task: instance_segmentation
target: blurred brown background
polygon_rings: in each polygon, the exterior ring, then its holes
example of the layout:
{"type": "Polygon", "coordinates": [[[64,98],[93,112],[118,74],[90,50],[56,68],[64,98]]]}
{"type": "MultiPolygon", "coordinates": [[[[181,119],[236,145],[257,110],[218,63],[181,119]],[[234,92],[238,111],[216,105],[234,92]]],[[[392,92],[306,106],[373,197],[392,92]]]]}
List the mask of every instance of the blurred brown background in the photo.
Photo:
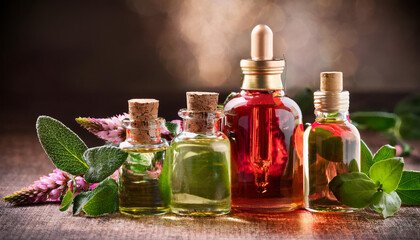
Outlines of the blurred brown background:
{"type": "Polygon", "coordinates": [[[376,1],[370,0],[348,1],[333,0],[305,1],[249,1],[233,0],[197,1],[193,0],[175,1],[136,0],[116,1],[1,1],[0,45],[1,107],[0,132],[35,132],[35,122],[38,115],[44,114],[59,119],[79,134],[96,139],[77,126],[73,118],[81,116],[106,117],[127,111],[127,100],[131,98],[152,97],[160,100],[160,115],[168,119],[176,118],[178,109],[185,106],[185,91],[190,90],[220,91],[220,102],[232,91],[238,91],[241,84],[239,59],[249,57],[250,33],[254,25],[261,23],[268,24],[274,32],[275,55],[280,58],[284,53],[288,62],[286,91],[291,96],[308,85],[318,89],[320,71],[343,70],[345,78],[345,88],[351,91],[351,110],[391,110],[398,100],[411,93],[420,91],[419,62],[419,6],[413,1],[376,1]]]}

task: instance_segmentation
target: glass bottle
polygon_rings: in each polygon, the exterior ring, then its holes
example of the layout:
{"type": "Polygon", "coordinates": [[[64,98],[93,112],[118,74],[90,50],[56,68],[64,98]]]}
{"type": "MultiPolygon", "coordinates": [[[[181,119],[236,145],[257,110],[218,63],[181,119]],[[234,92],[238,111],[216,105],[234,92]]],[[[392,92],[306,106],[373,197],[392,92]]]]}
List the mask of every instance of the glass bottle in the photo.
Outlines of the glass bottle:
{"type": "Polygon", "coordinates": [[[216,121],[223,117],[223,111],[216,111],[217,101],[217,94],[214,106],[214,110],[198,109],[188,110],[182,108],[179,112],[179,116],[184,119],[184,130],[178,136],[174,138],[167,152],[167,162],[169,167],[170,205],[171,212],[182,215],[213,216],[221,215],[229,213],[231,206],[230,162],[230,144],[228,138],[221,132],[216,130],[215,125],[216,121]]]}
{"type": "Polygon", "coordinates": [[[123,125],[126,129],[126,140],[120,144],[120,148],[128,152],[128,157],[119,170],[119,212],[133,216],[152,215],[159,215],[167,213],[169,210],[168,204],[163,195],[162,191],[159,186],[159,178],[161,173],[166,151],[168,144],[166,140],[161,138],[161,128],[164,124],[165,120],[160,118],[149,120],[144,120],[138,121],[131,119],[127,119],[123,120],[123,125]]]}
{"type": "Polygon", "coordinates": [[[251,52],[252,59],[241,59],[241,67],[244,74],[243,78],[242,91],[227,102],[224,108],[226,114],[223,131],[229,137],[232,148],[232,207],[239,210],[254,211],[289,211],[300,207],[303,203],[303,168],[302,163],[303,133],[302,116],[299,106],[290,98],[285,95],[281,79],[281,75],[285,66],[285,61],[272,58],[272,46],[265,46],[266,38],[271,38],[272,45],[272,32],[266,25],[258,25],[253,29],[251,40],[252,45],[251,52]],[[254,49],[262,46],[267,49],[254,49]]]}
{"type": "Polygon", "coordinates": [[[336,175],[353,171],[360,171],[360,136],[356,127],[349,122],[348,110],[349,104],[349,93],[346,91],[342,91],[342,72],[323,72],[321,75],[321,91],[317,91],[314,95],[315,101],[315,111],[316,119],[314,123],[305,130],[304,137],[304,164],[305,198],[305,206],[308,210],[316,212],[351,212],[357,210],[346,206],[340,203],[329,188],[328,184],[336,175]]]}

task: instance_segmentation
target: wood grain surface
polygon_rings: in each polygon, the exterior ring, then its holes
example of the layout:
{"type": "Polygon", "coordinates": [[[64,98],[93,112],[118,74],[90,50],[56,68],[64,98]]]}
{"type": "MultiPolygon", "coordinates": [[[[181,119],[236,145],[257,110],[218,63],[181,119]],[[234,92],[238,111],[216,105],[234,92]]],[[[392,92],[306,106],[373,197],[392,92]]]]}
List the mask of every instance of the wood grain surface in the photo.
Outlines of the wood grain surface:
{"type": "MultiPolygon", "coordinates": [[[[207,218],[201,218],[179,217],[172,214],[137,218],[126,216],[116,213],[100,217],[72,216],[70,211],[60,213],[58,204],[50,204],[16,207],[0,200],[0,239],[277,239],[281,238],[292,239],[310,239],[314,238],[331,239],[416,239],[420,238],[420,207],[403,206],[394,216],[384,220],[379,214],[365,210],[350,214],[317,214],[302,210],[287,213],[259,215],[233,212],[227,216],[207,218]]],[[[0,193],[1,197],[27,186],[40,177],[51,172],[54,168],[42,149],[35,134],[31,133],[11,134],[7,133],[0,135],[0,193]]],[[[374,133],[363,133],[362,136],[375,152],[379,146],[386,143],[374,133]]],[[[415,150],[413,156],[405,159],[406,169],[420,170],[419,151],[415,150]]],[[[420,143],[411,143],[419,150],[420,143]]]]}

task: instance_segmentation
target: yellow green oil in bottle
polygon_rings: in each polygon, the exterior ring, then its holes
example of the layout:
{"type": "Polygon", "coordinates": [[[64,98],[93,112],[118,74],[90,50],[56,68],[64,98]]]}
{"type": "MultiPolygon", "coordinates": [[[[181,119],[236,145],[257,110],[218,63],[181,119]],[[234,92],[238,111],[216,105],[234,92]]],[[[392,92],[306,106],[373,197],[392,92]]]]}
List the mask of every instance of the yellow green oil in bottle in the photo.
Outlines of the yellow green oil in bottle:
{"type": "Polygon", "coordinates": [[[216,130],[216,121],[222,117],[224,112],[216,110],[218,97],[218,93],[198,92],[187,92],[187,109],[180,109],[179,114],[184,120],[184,131],[174,138],[167,152],[167,157],[165,161],[168,173],[169,196],[170,200],[170,208],[172,212],[180,215],[199,216],[215,216],[229,213],[231,206],[230,149],[230,143],[226,135],[221,132],[216,130]]]}

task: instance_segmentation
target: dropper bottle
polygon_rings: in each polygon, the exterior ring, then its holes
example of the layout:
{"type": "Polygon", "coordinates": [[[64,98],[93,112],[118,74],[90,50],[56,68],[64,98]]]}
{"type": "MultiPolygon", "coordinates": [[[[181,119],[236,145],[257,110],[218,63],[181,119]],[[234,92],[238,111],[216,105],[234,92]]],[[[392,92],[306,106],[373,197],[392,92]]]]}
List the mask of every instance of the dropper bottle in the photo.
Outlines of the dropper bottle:
{"type": "Polygon", "coordinates": [[[320,91],[314,92],[314,98],[316,121],[304,131],[304,178],[305,206],[308,210],[316,212],[351,212],[357,210],[341,204],[330,190],[328,184],[336,175],[356,171],[360,171],[360,135],[356,127],[349,122],[348,110],[349,108],[349,91],[343,91],[343,76],[341,72],[321,72],[320,91]]]}
{"type": "Polygon", "coordinates": [[[224,108],[226,116],[223,128],[224,133],[229,137],[232,148],[232,209],[257,212],[266,212],[289,211],[300,207],[303,203],[303,171],[301,158],[303,129],[301,112],[297,104],[290,98],[285,95],[281,78],[285,65],[285,60],[273,58],[273,33],[267,25],[260,24],[253,29],[251,35],[251,58],[241,60],[240,64],[243,74],[242,91],[227,102],[224,108]]]}

